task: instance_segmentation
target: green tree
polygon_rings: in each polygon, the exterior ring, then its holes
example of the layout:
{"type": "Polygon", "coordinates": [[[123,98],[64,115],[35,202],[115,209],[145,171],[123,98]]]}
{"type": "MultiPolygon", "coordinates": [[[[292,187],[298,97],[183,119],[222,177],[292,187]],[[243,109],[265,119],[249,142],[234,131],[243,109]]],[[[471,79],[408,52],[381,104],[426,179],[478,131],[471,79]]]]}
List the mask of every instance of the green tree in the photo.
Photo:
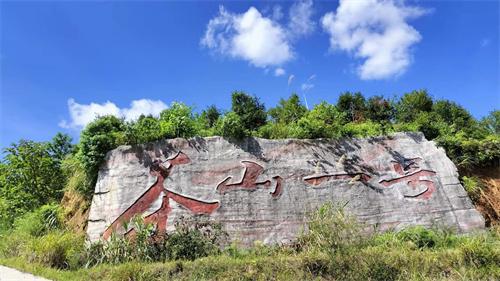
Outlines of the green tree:
{"type": "Polygon", "coordinates": [[[157,140],[162,138],[162,133],[160,123],[158,119],[152,116],[147,116],[141,115],[137,121],[127,124],[126,129],[126,133],[127,143],[132,144],[140,144],[149,142],[157,140]]]}
{"type": "Polygon", "coordinates": [[[188,106],[183,103],[173,102],[169,108],[161,112],[159,120],[161,129],[162,135],[167,138],[172,138],[179,137],[186,138],[194,136],[197,134],[196,126],[194,117],[192,112],[192,108],[188,106]]]}
{"type": "Polygon", "coordinates": [[[334,105],[323,102],[316,106],[298,121],[296,126],[292,131],[292,136],[299,138],[337,138],[342,136],[342,123],[345,118],[345,113],[339,111],[334,105]]]}
{"type": "Polygon", "coordinates": [[[432,110],[434,112],[447,124],[453,126],[453,129],[457,131],[459,130],[470,129],[474,126],[474,120],[468,111],[459,105],[454,102],[446,100],[440,100],[433,103],[432,110]]]}
{"type": "Polygon", "coordinates": [[[279,104],[275,107],[270,109],[268,112],[272,119],[276,123],[280,123],[289,124],[297,121],[305,115],[307,111],[306,107],[302,104],[298,95],[294,93],[287,99],[280,99],[279,104]]]}
{"type": "Polygon", "coordinates": [[[49,144],[49,150],[52,156],[52,158],[60,164],[64,159],[65,157],[71,153],[74,147],[71,143],[72,139],[69,135],[58,132],[53,138],[51,142],[49,144]]]}
{"type": "Polygon", "coordinates": [[[81,132],[80,139],[78,157],[83,166],[93,187],[97,178],[97,173],[100,165],[109,151],[125,143],[125,126],[123,120],[120,119],[114,116],[109,115],[100,117],[87,125],[81,132]]]}
{"type": "Polygon", "coordinates": [[[66,180],[60,168],[59,159],[52,157],[51,145],[46,142],[38,142],[23,140],[16,144],[13,144],[4,150],[4,156],[0,165],[1,174],[0,181],[0,197],[3,198],[3,212],[7,212],[7,214],[0,215],[0,217],[7,217],[11,220],[21,214],[45,204],[54,201],[58,201],[61,199],[66,180]]]}
{"type": "Polygon", "coordinates": [[[490,112],[490,114],[481,120],[481,124],[486,130],[492,134],[495,134],[500,135],[500,110],[497,110],[490,112]]]}
{"type": "Polygon", "coordinates": [[[248,131],[245,128],[241,119],[240,116],[233,112],[229,112],[217,121],[215,133],[220,136],[237,139],[241,139],[248,135],[248,131]]]}
{"type": "Polygon", "coordinates": [[[346,92],[340,95],[337,103],[337,107],[339,111],[346,113],[346,117],[349,122],[357,122],[365,120],[366,102],[364,97],[360,92],[354,93],[346,92]]]}
{"type": "Polygon", "coordinates": [[[413,91],[410,93],[406,93],[400,100],[397,105],[397,113],[396,117],[398,122],[410,122],[414,121],[421,112],[428,112],[432,111],[433,101],[429,95],[426,90],[419,90],[417,91],[413,91]]]}
{"type": "Polygon", "coordinates": [[[264,104],[260,102],[258,98],[254,96],[253,97],[243,92],[234,92],[232,95],[232,110],[235,114],[239,116],[243,125],[246,130],[252,131],[258,128],[266,123],[267,116],[264,104]]]}
{"type": "Polygon", "coordinates": [[[395,111],[393,106],[390,101],[385,99],[381,96],[374,96],[369,98],[367,102],[366,117],[371,120],[376,122],[383,123],[389,123],[394,117],[395,111]]]}
{"type": "Polygon", "coordinates": [[[220,111],[219,111],[215,105],[212,105],[202,112],[202,117],[206,120],[206,124],[207,128],[209,128],[213,127],[221,115],[220,111]]]}

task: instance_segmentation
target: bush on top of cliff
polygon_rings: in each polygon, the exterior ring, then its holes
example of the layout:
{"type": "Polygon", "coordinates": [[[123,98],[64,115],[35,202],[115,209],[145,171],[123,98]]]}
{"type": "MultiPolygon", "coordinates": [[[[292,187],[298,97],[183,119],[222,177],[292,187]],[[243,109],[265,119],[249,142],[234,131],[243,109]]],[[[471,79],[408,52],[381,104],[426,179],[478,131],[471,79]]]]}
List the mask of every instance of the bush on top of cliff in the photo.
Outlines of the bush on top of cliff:
{"type": "Polygon", "coordinates": [[[407,93],[398,99],[387,99],[381,96],[373,96],[367,99],[360,93],[346,92],[340,95],[336,103],[321,102],[308,110],[297,94],[292,94],[289,98],[280,100],[277,105],[267,109],[258,98],[240,91],[232,93],[231,108],[227,111],[222,111],[213,105],[197,114],[193,108],[182,103],[174,102],[157,117],[141,116],[135,121],[128,122],[113,116],[100,116],[87,125],[81,133],[79,144],[73,149],[68,137],[60,134],[50,143],[41,143],[30,141],[21,141],[6,149],[0,165],[0,225],[10,225],[15,217],[49,202],[60,200],[64,187],[81,192],[87,199],[92,196],[98,170],[108,152],[122,144],[139,144],[167,138],[217,135],[237,140],[249,136],[254,136],[272,139],[293,138],[329,138],[377,136],[399,131],[422,131],[428,140],[434,140],[446,150],[448,156],[462,169],[497,166],[500,160],[500,110],[496,110],[482,120],[476,120],[466,109],[451,101],[433,99],[424,89],[407,93]]]}
{"type": "Polygon", "coordinates": [[[281,99],[277,105],[266,112],[265,106],[257,97],[241,92],[233,92],[230,112],[222,112],[213,105],[209,107],[200,114],[193,112],[193,108],[181,103],[173,102],[169,108],[160,113],[159,118],[151,116],[141,116],[137,121],[127,122],[112,116],[103,116],[88,124],[81,134],[78,157],[89,176],[90,187],[95,182],[98,168],[108,151],[122,144],[138,144],[167,138],[217,135],[238,140],[248,136],[254,136],[272,139],[291,138],[313,139],[318,138],[365,137],[383,135],[398,131],[421,131],[430,140],[435,139],[439,145],[443,146],[452,160],[461,168],[481,167],[498,165],[500,157],[500,115],[498,109],[480,121],[475,120],[466,109],[453,102],[445,100],[434,100],[424,89],[404,94],[399,100],[375,96],[367,99],[360,93],[347,92],[340,95],[336,104],[323,101],[309,110],[302,104],[298,95],[293,94],[287,99],[281,99]]]}

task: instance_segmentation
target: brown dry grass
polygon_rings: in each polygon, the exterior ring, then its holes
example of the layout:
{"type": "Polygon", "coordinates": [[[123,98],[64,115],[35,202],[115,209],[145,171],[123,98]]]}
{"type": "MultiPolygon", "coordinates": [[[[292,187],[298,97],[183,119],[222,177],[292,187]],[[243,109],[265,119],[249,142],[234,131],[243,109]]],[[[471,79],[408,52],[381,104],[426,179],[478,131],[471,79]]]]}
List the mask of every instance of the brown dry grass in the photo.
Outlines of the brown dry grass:
{"type": "Polygon", "coordinates": [[[73,232],[79,234],[84,234],[86,230],[87,222],[88,217],[90,208],[90,204],[82,195],[75,191],[69,190],[65,192],[65,193],[61,202],[61,206],[63,207],[63,213],[65,225],[73,232]]]}
{"type": "Polygon", "coordinates": [[[486,177],[480,177],[483,187],[480,191],[480,196],[476,203],[476,207],[483,215],[488,225],[492,226],[495,225],[500,225],[500,178],[486,177]]]}

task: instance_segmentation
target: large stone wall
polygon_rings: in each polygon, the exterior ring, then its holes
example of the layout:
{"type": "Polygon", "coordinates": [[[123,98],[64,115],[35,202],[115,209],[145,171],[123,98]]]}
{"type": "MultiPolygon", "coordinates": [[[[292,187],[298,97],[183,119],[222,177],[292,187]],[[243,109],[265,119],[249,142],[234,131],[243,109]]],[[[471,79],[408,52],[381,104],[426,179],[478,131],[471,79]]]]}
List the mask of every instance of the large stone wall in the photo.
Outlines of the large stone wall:
{"type": "MultiPolygon", "coordinates": [[[[376,138],[336,140],[270,140],[250,138],[240,142],[232,142],[220,137],[166,140],[141,146],[122,146],[108,153],[106,161],[100,170],[91,207],[87,231],[91,241],[106,238],[114,231],[125,233],[123,223],[135,215],[142,215],[146,222],[155,223],[158,232],[173,230],[175,221],[181,216],[203,215],[221,223],[232,239],[246,245],[252,244],[256,239],[268,243],[285,243],[294,239],[304,226],[308,213],[326,202],[332,201],[341,203],[362,222],[382,230],[403,228],[410,225],[441,226],[455,229],[460,232],[467,232],[484,227],[484,220],[475,209],[459,181],[456,168],[441,148],[417,133],[399,133],[392,136],[376,138]]],[[[133,228],[125,234],[134,234],[133,228]]]]}

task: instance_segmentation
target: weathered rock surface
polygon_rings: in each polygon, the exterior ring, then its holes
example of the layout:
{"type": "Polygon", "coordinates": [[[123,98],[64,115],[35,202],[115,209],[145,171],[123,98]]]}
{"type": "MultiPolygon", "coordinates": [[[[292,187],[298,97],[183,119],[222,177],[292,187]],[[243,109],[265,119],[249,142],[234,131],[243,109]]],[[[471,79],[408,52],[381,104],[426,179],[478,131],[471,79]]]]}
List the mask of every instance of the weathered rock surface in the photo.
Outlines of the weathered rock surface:
{"type": "Polygon", "coordinates": [[[303,227],[309,212],[330,201],[346,204],[347,210],[356,215],[360,221],[377,227],[382,230],[403,228],[410,225],[439,226],[455,229],[460,232],[467,232],[484,227],[484,220],[475,209],[459,181],[456,167],[448,158],[443,150],[417,133],[399,133],[392,136],[366,139],[326,140],[270,140],[250,138],[237,143],[218,137],[167,140],[140,146],[122,146],[108,153],[106,161],[100,170],[91,207],[87,231],[91,241],[107,237],[114,231],[125,233],[123,223],[138,214],[143,216],[147,222],[156,223],[158,231],[168,231],[174,229],[174,222],[181,216],[204,215],[221,223],[232,239],[250,246],[256,239],[268,243],[281,243],[293,240],[303,227]]]}

